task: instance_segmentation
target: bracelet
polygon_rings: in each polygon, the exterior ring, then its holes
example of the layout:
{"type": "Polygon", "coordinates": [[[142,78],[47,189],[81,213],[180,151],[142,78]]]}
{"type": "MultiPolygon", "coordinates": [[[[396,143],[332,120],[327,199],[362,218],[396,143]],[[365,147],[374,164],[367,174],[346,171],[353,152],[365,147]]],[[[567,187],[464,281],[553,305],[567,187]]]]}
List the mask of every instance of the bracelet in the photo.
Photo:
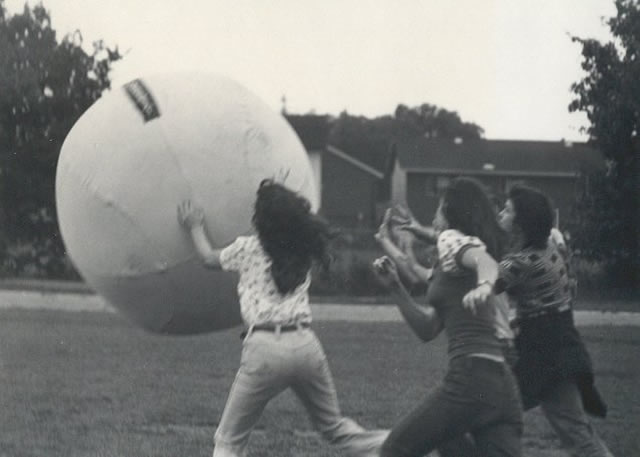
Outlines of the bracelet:
{"type": "Polygon", "coordinates": [[[476,288],[478,288],[485,284],[489,285],[492,290],[493,290],[494,286],[496,285],[489,280],[487,279],[484,280],[479,282],[476,286],[476,288]]]}

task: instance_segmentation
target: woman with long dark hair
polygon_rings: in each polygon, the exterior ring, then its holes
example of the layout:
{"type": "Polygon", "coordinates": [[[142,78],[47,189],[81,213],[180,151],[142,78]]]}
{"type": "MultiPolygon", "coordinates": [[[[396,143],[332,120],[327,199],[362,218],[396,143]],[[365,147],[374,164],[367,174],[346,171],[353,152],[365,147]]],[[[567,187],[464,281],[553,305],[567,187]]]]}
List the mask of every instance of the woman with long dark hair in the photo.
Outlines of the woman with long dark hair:
{"type": "Polygon", "coordinates": [[[586,413],[602,417],[606,415],[606,406],[594,385],[594,377],[591,359],[573,321],[573,303],[575,298],[576,282],[571,272],[566,249],[552,238],[553,212],[549,199],[537,189],[520,185],[510,189],[505,206],[498,217],[502,228],[512,235],[512,252],[506,255],[500,265],[501,271],[496,291],[506,290],[516,310],[518,360],[515,367],[525,409],[541,406],[542,411],[571,455],[577,457],[610,457],[611,453],[597,435],[589,422],[586,413]]]}
{"type": "MultiPolygon", "coordinates": [[[[423,399],[420,404],[394,427],[382,448],[381,457],[401,457],[422,456],[469,433],[474,437],[472,444],[479,456],[521,456],[522,412],[517,385],[496,334],[496,309],[493,288],[498,275],[498,265],[494,259],[502,255],[501,233],[497,225],[494,207],[481,185],[473,179],[458,178],[453,180],[442,197],[432,225],[438,233],[437,241],[438,261],[434,269],[426,297],[427,306],[417,304],[400,281],[395,263],[386,257],[375,262],[375,268],[381,280],[388,285],[395,297],[401,313],[412,330],[423,341],[431,341],[444,329],[447,335],[449,360],[447,372],[440,385],[423,399]]],[[[383,229],[380,239],[382,247],[391,257],[393,253],[383,229]]]]}
{"type": "Polygon", "coordinates": [[[250,434],[270,399],[291,387],[308,412],[314,425],[325,439],[349,456],[375,457],[388,431],[368,431],[341,414],[331,372],[322,346],[311,327],[312,318],[309,303],[310,268],[315,261],[325,265],[328,258],[327,245],[330,235],[330,227],[312,212],[307,200],[284,186],[269,180],[263,180],[257,192],[253,220],[257,235],[239,237],[226,248],[219,250],[212,247],[205,232],[202,210],[186,200],[178,208],[179,220],[188,230],[198,253],[207,267],[239,272],[238,290],[242,317],[246,327],[243,340],[242,360],[215,435],[214,457],[245,456],[250,434]]]}

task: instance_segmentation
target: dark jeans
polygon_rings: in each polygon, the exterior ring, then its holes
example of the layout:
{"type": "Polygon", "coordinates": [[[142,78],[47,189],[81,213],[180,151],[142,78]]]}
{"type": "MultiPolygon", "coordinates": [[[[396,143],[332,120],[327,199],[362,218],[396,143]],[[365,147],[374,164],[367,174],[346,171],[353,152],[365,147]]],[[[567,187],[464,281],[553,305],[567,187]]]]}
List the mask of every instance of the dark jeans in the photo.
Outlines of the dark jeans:
{"type": "Polygon", "coordinates": [[[383,445],[381,453],[381,457],[421,457],[440,446],[470,432],[474,439],[477,455],[488,457],[521,457],[522,415],[522,406],[516,382],[510,369],[506,364],[478,357],[464,356],[450,361],[448,371],[441,385],[428,395],[419,406],[394,427],[383,445]]]}

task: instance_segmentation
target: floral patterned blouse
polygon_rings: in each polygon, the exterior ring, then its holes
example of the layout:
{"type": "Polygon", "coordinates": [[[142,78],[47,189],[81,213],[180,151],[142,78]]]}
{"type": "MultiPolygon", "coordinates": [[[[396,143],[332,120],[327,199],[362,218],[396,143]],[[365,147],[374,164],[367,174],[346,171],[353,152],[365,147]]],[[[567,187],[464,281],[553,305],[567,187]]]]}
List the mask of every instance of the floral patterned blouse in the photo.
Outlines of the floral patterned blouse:
{"type": "Polygon", "coordinates": [[[240,236],[231,244],[222,250],[220,260],[223,270],[239,272],[238,292],[242,317],[246,326],[270,324],[275,325],[290,325],[298,323],[311,323],[312,317],[309,302],[308,290],[310,285],[310,274],[308,274],[306,280],[293,291],[283,295],[279,292],[271,274],[271,260],[263,249],[257,236],[240,236]]]}

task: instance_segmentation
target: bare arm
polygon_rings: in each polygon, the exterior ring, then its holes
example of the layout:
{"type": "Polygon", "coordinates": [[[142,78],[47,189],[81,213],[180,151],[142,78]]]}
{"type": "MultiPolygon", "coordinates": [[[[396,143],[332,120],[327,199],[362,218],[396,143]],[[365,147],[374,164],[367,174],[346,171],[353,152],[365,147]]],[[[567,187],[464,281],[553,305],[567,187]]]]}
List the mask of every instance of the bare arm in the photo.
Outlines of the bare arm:
{"type": "Polygon", "coordinates": [[[433,227],[421,225],[418,221],[408,209],[400,205],[393,206],[392,222],[396,223],[399,229],[407,231],[426,242],[431,243],[437,243],[438,233],[433,227]]]}
{"type": "Polygon", "coordinates": [[[376,238],[385,253],[394,263],[398,268],[400,276],[413,286],[419,283],[420,279],[412,267],[411,262],[411,258],[397,247],[388,236],[377,236],[376,238]]]}
{"type": "Polygon", "coordinates": [[[438,236],[436,230],[432,227],[428,226],[424,226],[420,224],[414,220],[411,224],[401,227],[405,230],[409,231],[417,236],[427,242],[433,243],[437,242],[438,236]]]}
{"type": "Polygon", "coordinates": [[[421,283],[427,283],[430,279],[432,275],[433,268],[427,267],[420,263],[416,257],[413,243],[405,253],[407,255],[409,264],[418,278],[421,283]]]}
{"type": "Polygon", "coordinates": [[[442,322],[437,314],[436,309],[429,305],[422,306],[416,303],[405,287],[400,282],[397,269],[394,263],[387,257],[383,257],[374,261],[374,270],[380,281],[389,288],[396,303],[403,317],[414,333],[423,341],[430,341],[435,338],[442,331],[443,327],[442,322]]]}
{"type": "Polygon", "coordinates": [[[406,252],[399,247],[392,241],[389,224],[392,216],[391,210],[387,210],[382,223],[378,231],[375,236],[376,239],[387,256],[393,261],[397,268],[401,277],[408,282],[412,287],[420,283],[426,283],[430,275],[430,271],[420,265],[412,254],[409,243],[405,243],[406,252]]]}
{"type": "Polygon", "coordinates": [[[203,262],[204,266],[211,269],[221,269],[220,256],[221,250],[213,248],[204,228],[204,216],[201,208],[194,206],[188,199],[178,206],[178,219],[180,223],[189,233],[197,253],[203,262]]]}
{"type": "Polygon", "coordinates": [[[416,335],[425,342],[433,340],[443,330],[443,325],[437,314],[436,309],[429,305],[421,306],[416,303],[406,289],[402,284],[398,284],[396,288],[392,290],[392,294],[404,319],[416,335]]]}
{"type": "Polygon", "coordinates": [[[477,286],[466,294],[463,298],[463,304],[465,308],[470,309],[475,312],[477,305],[485,304],[493,293],[494,286],[498,277],[498,264],[483,248],[475,247],[466,250],[463,254],[460,260],[463,266],[476,271],[477,275],[477,286]]]}
{"type": "Polygon", "coordinates": [[[213,248],[204,230],[204,226],[201,225],[191,228],[189,232],[195,248],[205,267],[212,269],[221,269],[220,256],[221,250],[213,248]]]}

